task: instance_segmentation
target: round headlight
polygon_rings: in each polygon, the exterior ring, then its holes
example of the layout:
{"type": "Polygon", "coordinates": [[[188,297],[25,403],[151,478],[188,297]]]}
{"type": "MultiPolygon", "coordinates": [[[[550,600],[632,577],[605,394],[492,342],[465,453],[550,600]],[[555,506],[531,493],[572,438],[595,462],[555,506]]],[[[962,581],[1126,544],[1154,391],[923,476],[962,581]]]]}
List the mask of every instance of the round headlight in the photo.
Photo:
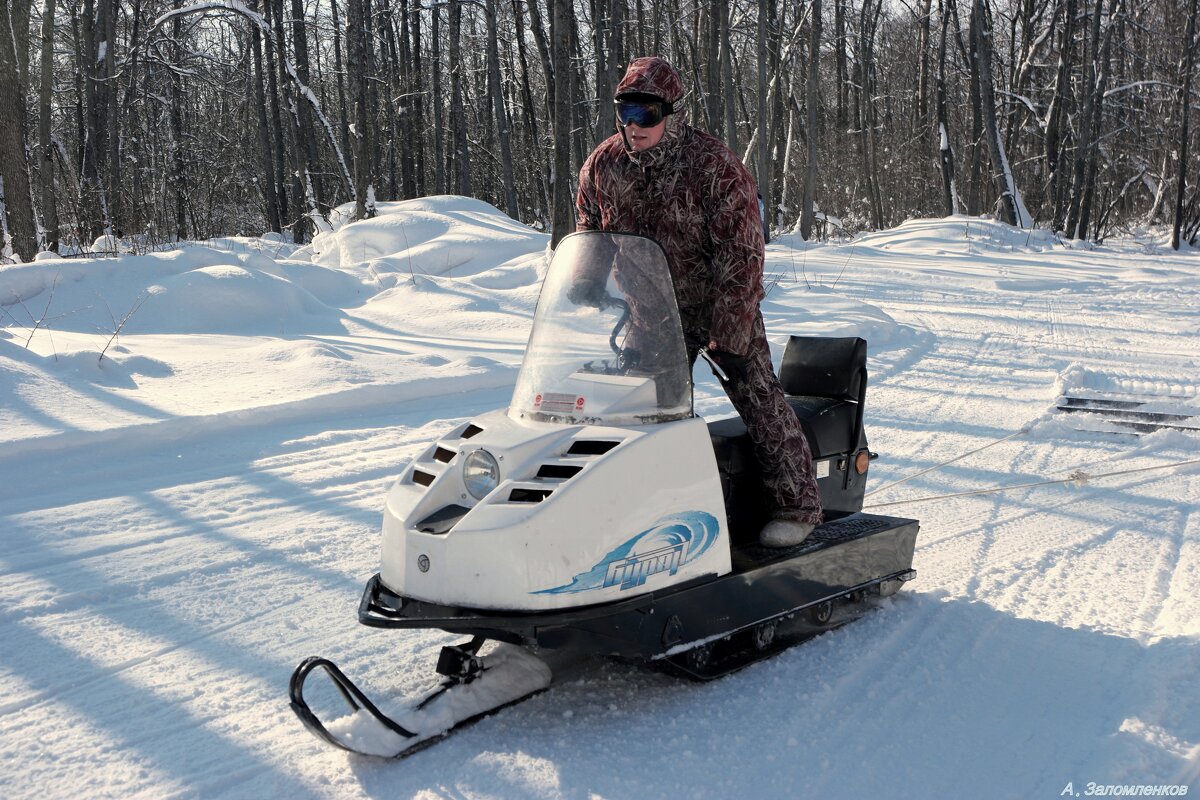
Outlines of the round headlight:
{"type": "Polygon", "coordinates": [[[482,499],[497,487],[499,480],[499,469],[498,464],[494,456],[486,450],[479,449],[470,453],[464,461],[463,470],[463,477],[466,488],[475,499],[482,499]]]}

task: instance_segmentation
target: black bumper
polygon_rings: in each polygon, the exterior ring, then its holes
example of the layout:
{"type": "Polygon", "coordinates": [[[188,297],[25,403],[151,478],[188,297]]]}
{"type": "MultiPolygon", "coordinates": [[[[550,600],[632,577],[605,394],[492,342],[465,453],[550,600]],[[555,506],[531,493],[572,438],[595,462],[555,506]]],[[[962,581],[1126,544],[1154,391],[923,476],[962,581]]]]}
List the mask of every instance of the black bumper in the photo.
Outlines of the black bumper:
{"type": "Polygon", "coordinates": [[[622,601],[546,612],[498,611],[446,606],[404,597],[388,589],[377,574],[368,581],[359,608],[359,621],[367,626],[406,629],[440,629],[448,632],[552,649],[560,648],[649,660],[677,645],[731,632],[891,580],[910,579],[918,523],[914,520],[860,513],[821,525],[802,545],[782,550],[752,546],[733,550],[734,570],[722,577],[708,576],[622,601]]]}

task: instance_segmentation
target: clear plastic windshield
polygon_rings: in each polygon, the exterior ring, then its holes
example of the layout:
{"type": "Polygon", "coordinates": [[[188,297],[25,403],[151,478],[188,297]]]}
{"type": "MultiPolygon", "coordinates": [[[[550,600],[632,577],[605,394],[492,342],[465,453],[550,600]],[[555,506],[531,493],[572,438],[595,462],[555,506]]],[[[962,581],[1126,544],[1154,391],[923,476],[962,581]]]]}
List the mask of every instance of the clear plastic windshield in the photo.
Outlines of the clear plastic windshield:
{"type": "Polygon", "coordinates": [[[691,372],[667,261],[661,247],[649,238],[627,234],[591,231],[566,236],[556,249],[539,298],[531,335],[509,411],[511,416],[572,423],[621,425],[663,422],[692,416],[691,372]]]}

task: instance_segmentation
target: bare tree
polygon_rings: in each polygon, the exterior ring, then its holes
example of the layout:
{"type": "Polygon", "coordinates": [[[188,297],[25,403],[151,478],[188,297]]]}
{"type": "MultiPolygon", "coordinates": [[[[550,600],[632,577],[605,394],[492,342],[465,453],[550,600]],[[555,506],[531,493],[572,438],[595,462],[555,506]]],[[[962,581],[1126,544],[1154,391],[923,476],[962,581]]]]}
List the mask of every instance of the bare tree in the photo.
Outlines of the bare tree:
{"type": "Polygon", "coordinates": [[[11,238],[12,247],[16,254],[29,258],[38,250],[31,196],[31,187],[25,145],[26,128],[25,91],[21,78],[18,48],[23,45],[27,48],[27,21],[25,31],[17,32],[9,20],[16,21],[21,15],[15,12],[20,4],[25,4],[24,20],[28,20],[28,0],[0,0],[0,96],[7,98],[10,104],[4,113],[10,118],[0,128],[0,216],[6,216],[6,227],[11,238]]]}
{"type": "Polygon", "coordinates": [[[38,142],[41,213],[45,236],[45,248],[55,252],[59,249],[59,222],[55,198],[54,169],[55,154],[52,142],[52,98],[54,83],[54,49],[55,29],[54,22],[56,5],[54,0],[44,0],[44,4],[41,28],[41,39],[38,142]]]}
{"type": "Polygon", "coordinates": [[[347,35],[348,53],[347,64],[350,80],[350,101],[354,110],[354,125],[352,130],[355,196],[355,219],[366,219],[374,216],[375,212],[371,198],[375,172],[375,160],[371,156],[371,120],[374,116],[369,105],[368,81],[372,79],[367,53],[368,43],[366,0],[347,0],[347,35]]]}
{"type": "MultiPolygon", "coordinates": [[[[758,0],[757,39],[757,92],[756,96],[758,141],[756,175],[760,195],[765,209],[767,222],[773,219],[773,210],[769,164],[771,143],[768,134],[768,106],[767,83],[768,55],[768,19],[767,0],[758,0]]],[[[764,237],[769,240],[770,235],[769,224],[764,228],[764,237]]]]}
{"type": "MultiPolygon", "coordinates": [[[[573,199],[569,174],[571,170],[570,144],[572,116],[570,92],[566,86],[559,85],[555,92],[553,127],[554,135],[553,206],[553,229],[551,246],[556,247],[559,241],[574,229],[573,199]]],[[[553,68],[556,75],[566,75],[570,68],[570,36],[569,32],[571,12],[569,0],[550,0],[552,7],[553,68]]]]}
{"type": "Polygon", "coordinates": [[[943,193],[943,210],[946,215],[958,214],[958,198],[955,182],[954,159],[950,136],[946,91],[946,56],[947,34],[949,23],[949,12],[944,0],[939,0],[940,24],[936,94],[936,102],[937,130],[939,142],[939,160],[943,193]]]}
{"type": "Polygon", "coordinates": [[[815,195],[818,172],[818,152],[817,139],[819,88],[817,77],[819,73],[820,47],[822,30],[821,21],[821,0],[811,0],[810,9],[810,39],[808,69],[808,79],[806,89],[807,135],[808,145],[801,220],[801,234],[806,241],[811,238],[815,215],[815,195]]]}
{"type": "Polygon", "coordinates": [[[1181,231],[1183,227],[1185,210],[1184,203],[1189,145],[1189,126],[1192,71],[1194,66],[1197,8],[1196,0],[1189,3],[1190,8],[1184,42],[1185,53],[1181,70],[1181,86],[1179,107],[1180,127],[1177,186],[1174,221],[1171,242],[1171,247],[1177,251],[1180,247],[1181,231]]]}
{"type": "Polygon", "coordinates": [[[978,97],[984,134],[991,159],[993,178],[999,198],[1001,217],[1006,223],[1023,227],[1027,222],[1020,210],[1022,205],[1002,143],[996,115],[992,69],[992,55],[990,14],[985,0],[973,0],[971,16],[971,35],[973,68],[978,86],[978,97]]]}

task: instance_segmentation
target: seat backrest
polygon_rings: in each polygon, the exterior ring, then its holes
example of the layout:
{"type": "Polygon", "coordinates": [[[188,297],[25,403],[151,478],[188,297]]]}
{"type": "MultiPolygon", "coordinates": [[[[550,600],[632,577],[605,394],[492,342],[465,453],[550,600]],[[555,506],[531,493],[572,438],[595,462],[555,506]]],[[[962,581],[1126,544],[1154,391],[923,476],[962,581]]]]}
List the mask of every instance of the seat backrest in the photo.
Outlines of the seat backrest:
{"type": "Polygon", "coordinates": [[[790,336],[780,367],[780,382],[787,395],[826,397],[847,400],[858,400],[862,389],[862,380],[866,369],[867,343],[860,337],[810,337],[790,336]]]}

